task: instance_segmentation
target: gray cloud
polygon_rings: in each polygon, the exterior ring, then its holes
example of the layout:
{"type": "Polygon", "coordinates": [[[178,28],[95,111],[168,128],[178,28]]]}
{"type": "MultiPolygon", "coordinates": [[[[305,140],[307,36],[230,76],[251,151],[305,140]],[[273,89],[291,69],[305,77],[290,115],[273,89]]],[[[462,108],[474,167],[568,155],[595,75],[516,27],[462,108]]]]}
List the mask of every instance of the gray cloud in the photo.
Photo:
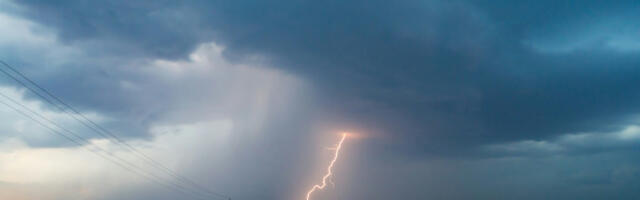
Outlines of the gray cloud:
{"type": "Polygon", "coordinates": [[[559,23],[594,23],[619,11],[634,11],[622,3],[605,7],[595,15],[584,16],[586,12],[602,5],[599,1],[583,2],[577,7],[555,2],[541,2],[542,6],[525,3],[446,2],[440,1],[389,3],[384,1],[320,2],[293,1],[276,3],[249,1],[232,3],[215,1],[180,3],[159,2],[149,5],[129,2],[109,3],[100,6],[69,2],[65,4],[31,2],[20,2],[29,8],[25,15],[59,30],[62,40],[79,43],[96,40],[109,43],[115,40],[118,48],[133,49],[141,55],[174,59],[184,57],[201,41],[214,40],[226,46],[225,55],[239,63],[247,55],[259,54],[272,58],[272,66],[283,68],[312,81],[322,95],[321,103],[332,112],[339,112],[342,120],[351,121],[371,132],[402,132],[409,140],[446,142],[450,145],[537,138],[571,132],[619,127],[614,123],[637,111],[632,106],[639,98],[632,88],[640,80],[637,76],[635,53],[622,53],[598,46],[566,53],[554,53],[535,51],[526,42],[538,43],[538,38],[549,31],[567,34],[573,34],[545,23],[555,19],[559,23]],[[549,14],[538,17],[539,9],[546,7],[549,14]],[[524,12],[504,17],[526,7],[524,12]],[[615,70],[605,66],[616,65],[615,70]]]}
{"type": "MultiPolygon", "coordinates": [[[[640,85],[638,5],[633,1],[547,1],[525,2],[501,1],[308,1],[291,0],[278,2],[240,1],[135,2],[131,1],[81,2],[17,1],[6,9],[26,26],[15,30],[36,34],[24,41],[41,41],[30,44],[1,43],[0,52],[9,55],[7,59],[38,81],[83,110],[115,119],[106,125],[132,138],[149,136],[149,129],[157,124],[180,124],[215,119],[233,118],[239,138],[264,134],[270,136],[255,140],[237,139],[236,163],[227,169],[232,174],[250,174],[254,179],[244,177],[231,182],[227,190],[247,199],[277,199],[300,188],[296,183],[313,162],[304,156],[311,151],[310,140],[325,131],[343,128],[356,130],[376,137],[363,143],[361,164],[375,166],[354,173],[353,177],[371,183],[392,181],[394,186],[367,184],[352,189],[359,192],[336,191],[354,199],[393,198],[396,191],[404,191],[404,198],[421,197],[449,199],[504,199],[621,198],[637,196],[630,188],[637,181],[623,179],[625,172],[637,177],[634,159],[628,159],[639,144],[611,139],[608,134],[621,131],[636,123],[640,97],[636,87],[640,85]],[[589,133],[589,145],[578,145],[567,140],[567,134],[589,133]],[[392,174],[397,168],[408,169],[396,177],[366,175],[371,174],[392,174]],[[245,193],[239,188],[254,180],[255,191],[245,193]],[[612,159],[601,167],[590,167],[574,172],[570,170],[612,159]],[[254,171],[251,163],[257,160],[264,162],[264,170],[254,171]],[[537,169],[538,161],[549,164],[533,175],[525,175],[537,169]],[[494,188],[507,187],[514,189],[502,194],[494,188]],[[442,163],[425,162],[425,158],[443,159],[442,163]],[[419,188],[426,182],[433,189],[426,192],[419,188]],[[444,186],[424,180],[444,180],[444,186]],[[500,174],[501,169],[510,170],[512,174],[500,174]],[[395,163],[385,165],[386,158],[395,163]],[[536,186],[553,183],[541,189],[536,186]],[[298,163],[293,168],[285,163],[298,163]]],[[[193,174],[207,172],[194,164],[193,174]]]]}

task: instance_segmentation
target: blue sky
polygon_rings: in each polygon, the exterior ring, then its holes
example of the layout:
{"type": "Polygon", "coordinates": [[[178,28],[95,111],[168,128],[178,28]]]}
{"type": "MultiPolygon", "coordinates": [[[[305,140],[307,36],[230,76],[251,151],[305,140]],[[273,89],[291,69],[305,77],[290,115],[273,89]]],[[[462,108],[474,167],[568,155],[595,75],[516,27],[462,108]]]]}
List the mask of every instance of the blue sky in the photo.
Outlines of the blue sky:
{"type": "MultiPolygon", "coordinates": [[[[0,0],[0,59],[19,70],[103,126],[172,169],[209,187],[238,199],[302,199],[304,192],[318,180],[332,154],[325,149],[335,144],[340,131],[354,132],[359,136],[347,141],[334,178],[337,187],[321,192],[317,199],[635,199],[639,198],[640,160],[636,158],[640,144],[640,55],[640,4],[636,1],[567,0],[543,1],[432,0],[391,2],[378,0],[326,1],[287,0],[274,2],[246,0],[234,1],[34,1],[0,0]]],[[[0,108],[0,198],[23,199],[175,199],[179,194],[136,177],[40,127],[7,108],[0,108]]],[[[96,135],[6,77],[0,78],[0,91],[91,140],[89,147],[99,146],[138,163],[131,153],[96,135]]]]}

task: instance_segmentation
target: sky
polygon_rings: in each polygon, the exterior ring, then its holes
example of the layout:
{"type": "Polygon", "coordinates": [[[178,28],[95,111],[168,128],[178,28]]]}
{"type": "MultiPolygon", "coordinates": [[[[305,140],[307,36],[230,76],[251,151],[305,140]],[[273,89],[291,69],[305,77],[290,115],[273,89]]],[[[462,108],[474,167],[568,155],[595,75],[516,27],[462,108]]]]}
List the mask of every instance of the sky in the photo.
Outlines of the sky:
{"type": "MultiPolygon", "coordinates": [[[[344,143],[331,180],[336,184],[315,193],[312,199],[448,199],[639,199],[640,195],[640,79],[640,2],[633,0],[550,0],[528,1],[483,0],[424,0],[390,1],[378,0],[182,1],[78,0],[64,1],[0,0],[0,60],[15,68],[96,123],[171,170],[210,189],[239,200],[302,200],[309,189],[321,180],[342,132],[353,133],[344,143]]],[[[0,73],[0,93],[87,139],[88,143],[74,144],[5,106],[0,104],[0,199],[33,200],[148,200],[190,199],[185,194],[144,178],[93,153],[100,148],[166,180],[173,180],[136,156],[135,152],[97,134],[76,121],[77,114],[66,114],[8,77],[0,73]]]]}

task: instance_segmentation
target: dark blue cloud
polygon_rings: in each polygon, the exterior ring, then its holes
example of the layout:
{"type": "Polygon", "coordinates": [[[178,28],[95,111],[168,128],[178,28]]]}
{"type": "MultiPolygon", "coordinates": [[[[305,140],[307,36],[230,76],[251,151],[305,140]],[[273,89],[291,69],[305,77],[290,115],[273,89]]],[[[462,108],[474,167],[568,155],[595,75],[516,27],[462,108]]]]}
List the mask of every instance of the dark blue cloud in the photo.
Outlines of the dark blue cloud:
{"type": "Polygon", "coordinates": [[[621,129],[628,117],[638,112],[639,95],[635,88],[640,82],[637,52],[621,52],[596,44],[570,52],[544,52],[530,46],[540,38],[559,33],[580,35],[561,28],[573,24],[588,24],[617,13],[637,11],[638,5],[632,1],[617,2],[591,1],[496,2],[492,1],[409,1],[391,3],[387,1],[284,1],[274,2],[252,1],[194,1],[177,3],[171,1],[144,3],[126,1],[86,3],[72,1],[61,3],[34,1],[18,1],[29,8],[24,15],[56,29],[62,39],[71,43],[96,40],[117,44],[115,49],[144,56],[177,59],[184,58],[198,43],[213,40],[227,47],[225,55],[239,63],[247,55],[256,54],[265,55],[273,59],[272,66],[279,67],[313,81],[321,95],[323,105],[331,112],[339,113],[340,119],[369,130],[403,135],[407,140],[419,143],[416,148],[429,151],[425,145],[463,146],[526,139],[538,139],[571,132],[621,129]]]}
{"type": "MultiPolygon", "coordinates": [[[[249,0],[232,1],[156,1],[152,2],[104,1],[15,1],[23,7],[13,12],[53,30],[61,43],[83,50],[84,56],[50,71],[16,58],[12,62],[77,107],[120,119],[107,125],[133,137],[144,136],[151,123],[160,121],[185,122],[194,121],[223,112],[230,113],[238,125],[229,173],[243,175],[228,182],[225,189],[248,199],[281,199],[298,185],[303,169],[313,168],[308,147],[318,123],[347,127],[386,139],[361,141],[350,157],[357,168],[347,189],[338,188],[337,192],[356,199],[422,198],[461,199],[635,199],[638,195],[637,143],[619,138],[614,134],[638,124],[637,117],[640,111],[640,38],[640,4],[636,1],[499,1],[479,0],[457,1],[385,1],[381,0],[327,1],[288,0],[273,2],[249,0]],[[175,80],[158,78],[138,70],[151,60],[184,61],[200,44],[214,42],[225,47],[224,57],[231,62],[245,64],[254,55],[265,57],[270,68],[300,77],[310,84],[307,92],[294,97],[300,101],[296,104],[279,97],[271,98],[269,121],[258,129],[248,122],[255,113],[246,108],[228,111],[223,100],[203,91],[203,86],[221,95],[228,95],[229,74],[197,75],[175,80]],[[240,138],[257,132],[270,135],[262,139],[248,142],[240,138]],[[146,91],[122,90],[122,83],[140,86],[146,91]],[[569,140],[567,134],[589,133],[587,138],[569,140]],[[254,186],[254,191],[244,191],[247,184],[254,186]],[[263,165],[255,171],[257,160],[263,165]]],[[[240,95],[242,100],[226,99],[244,107],[254,95],[240,95]]]]}

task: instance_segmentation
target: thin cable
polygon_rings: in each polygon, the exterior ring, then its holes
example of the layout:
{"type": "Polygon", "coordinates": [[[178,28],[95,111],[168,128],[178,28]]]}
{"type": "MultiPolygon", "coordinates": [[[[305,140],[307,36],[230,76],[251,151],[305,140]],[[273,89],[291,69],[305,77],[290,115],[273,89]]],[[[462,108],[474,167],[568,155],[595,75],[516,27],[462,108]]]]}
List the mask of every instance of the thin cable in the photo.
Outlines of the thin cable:
{"type": "Polygon", "coordinates": [[[60,110],[93,131],[101,136],[106,138],[122,147],[124,147],[130,150],[136,154],[146,162],[157,169],[165,171],[171,176],[175,178],[179,181],[192,186],[201,191],[210,195],[230,199],[230,197],[221,193],[212,191],[190,179],[184,177],[138,150],[117,136],[87,117],[71,106],[63,101],[43,87],[33,81],[25,75],[5,62],[0,59],[0,62],[9,69],[56,101],[63,105],[77,115],[84,119],[85,121],[78,119],[74,114],[70,113],[65,109],[42,95],[12,75],[1,69],[0,71],[14,80],[50,104],[53,105],[60,110]],[[91,125],[87,124],[87,120],[91,125]]]}
{"type": "MultiPolygon", "coordinates": [[[[1,100],[0,99],[0,104],[2,104],[17,112],[27,118],[35,122],[41,126],[62,137],[99,156],[106,160],[111,162],[115,164],[128,171],[141,176],[147,179],[169,188],[192,196],[201,199],[205,199],[205,197],[200,196],[187,190],[182,186],[169,183],[169,184],[162,182],[162,178],[158,177],[158,176],[148,172],[144,171],[132,164],[123,159],[111,154],[107,151],[97,146],[93,146],[100,151],[97,151],[88,147],[90,146],[84,146],[91,143],[85,140],[79,141],[55,129],[36,119],[32,116],[13,106],[1,100]],[[111,157],[118,159],[120,161],[113,160],[111,157]],[[99,153],[103,152],[104,154],[99,153]]],[[[0,95],[8,99],[13,102],[15,101],[1,93],[0,95]]],[[[82,140],[83,138],[73,133],[70,133],[75,137],[82,140]]],[[[18,103],[21,107],[26,108],[23,104],[18,103]]],[[[36,114],[43,118],[43,116],[37,113],[36,114]]],[[[29,109],[30,112],[34,113],[35,112],[29,109]]],[[[60,127],[54,123],[54,125],[60,127]]],[[[63,130],[69,130],[63,128],[63,130]]]]}

